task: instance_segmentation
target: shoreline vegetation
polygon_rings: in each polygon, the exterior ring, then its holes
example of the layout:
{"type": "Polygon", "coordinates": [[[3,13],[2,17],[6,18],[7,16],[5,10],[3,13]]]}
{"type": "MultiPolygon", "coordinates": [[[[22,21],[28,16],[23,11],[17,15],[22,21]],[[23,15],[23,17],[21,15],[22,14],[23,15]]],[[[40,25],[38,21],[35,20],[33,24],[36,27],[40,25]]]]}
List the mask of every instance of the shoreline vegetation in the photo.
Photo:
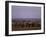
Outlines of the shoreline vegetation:
{"type": "Polygon", "coordinates": [[[12,31],[17,31],[28,30],[37,30],[41,29],[41,19],[40,18],[30,19],[32,18],[28,19],[29,18],[25,19],[12,19],[12,31]]]}

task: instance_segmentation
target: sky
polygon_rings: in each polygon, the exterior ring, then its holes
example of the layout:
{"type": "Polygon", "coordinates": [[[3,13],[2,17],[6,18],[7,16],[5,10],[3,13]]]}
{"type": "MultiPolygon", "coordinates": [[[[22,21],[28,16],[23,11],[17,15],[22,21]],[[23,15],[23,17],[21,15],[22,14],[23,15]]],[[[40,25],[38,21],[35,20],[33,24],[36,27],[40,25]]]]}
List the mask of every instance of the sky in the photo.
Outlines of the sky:
{"type": "Polygon", "coordinates": [[[41,7],[37,7],[25,6],[14,6],[13,4],[12,9],[12,17],[13,19],[18,18],[41,18],[41,7]]]}

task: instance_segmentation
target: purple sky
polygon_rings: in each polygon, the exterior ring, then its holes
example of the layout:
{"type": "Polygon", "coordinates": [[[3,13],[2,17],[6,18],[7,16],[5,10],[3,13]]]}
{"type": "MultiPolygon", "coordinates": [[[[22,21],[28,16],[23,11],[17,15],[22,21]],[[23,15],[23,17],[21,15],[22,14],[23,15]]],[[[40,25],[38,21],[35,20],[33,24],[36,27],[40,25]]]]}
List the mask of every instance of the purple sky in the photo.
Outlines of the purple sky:
{"type": "Polygon", "coordinates": [[[41,18],[41,7],[34,7],[22,6],[12,6],[12,16],[13,20],[15,18],[41,18]]]}

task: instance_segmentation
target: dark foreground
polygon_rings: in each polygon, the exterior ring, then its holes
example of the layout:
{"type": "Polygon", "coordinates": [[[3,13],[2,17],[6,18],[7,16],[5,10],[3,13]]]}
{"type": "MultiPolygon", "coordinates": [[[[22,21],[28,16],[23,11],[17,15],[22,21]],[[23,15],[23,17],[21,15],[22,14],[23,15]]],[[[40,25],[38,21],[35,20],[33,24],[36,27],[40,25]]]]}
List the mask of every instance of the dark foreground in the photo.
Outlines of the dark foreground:
{"type": "Polygon", "coordinates": [[[12,31],[17,31],[28,30],[40,30],[41,28],[41,20],[39,19],[15,19],[13,20],[12,21],[12,31]]]}

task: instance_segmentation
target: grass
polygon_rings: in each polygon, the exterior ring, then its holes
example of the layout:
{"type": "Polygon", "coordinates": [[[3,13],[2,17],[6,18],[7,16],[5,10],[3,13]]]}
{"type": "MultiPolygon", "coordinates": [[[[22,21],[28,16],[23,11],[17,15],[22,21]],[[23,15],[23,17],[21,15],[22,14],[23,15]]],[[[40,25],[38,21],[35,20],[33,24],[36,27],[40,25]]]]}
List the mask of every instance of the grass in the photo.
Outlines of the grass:
{"type": "Polygon", "coordinates": [[[31,22],[23,21],[25,22],[22,21],[20,22],[12,22],[12,31],[17,31],[28,30],[37,30],[41,29],[41,23],[40,22],[36,22],[36,21],[31,22]]]}

